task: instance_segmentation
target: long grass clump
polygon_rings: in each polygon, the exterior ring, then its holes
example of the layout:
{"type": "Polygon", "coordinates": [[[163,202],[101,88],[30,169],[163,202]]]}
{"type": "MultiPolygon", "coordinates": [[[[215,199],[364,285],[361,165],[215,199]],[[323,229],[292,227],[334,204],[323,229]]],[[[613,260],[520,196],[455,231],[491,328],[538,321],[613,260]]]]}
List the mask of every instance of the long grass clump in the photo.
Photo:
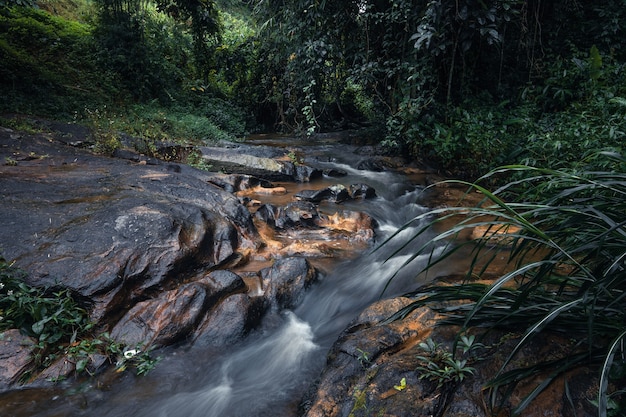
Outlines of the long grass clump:
{"type": "Polygon", "coordinates": [[[414,236],[431,233],[438,223],[454,218],[462,219],[451,229],[438,233],[413,256],[432,250],[433,242],[445,245],[447,249],[439,258],[432,257],[426,269],[443,262],[465,245],[472,245],[471,263],[465,280],[455,285],[433,284],[408,294],[416,300],[390,318],[398,320],[422,305],[436,306],[447,317],[443,323],[461,325],[461,333],[469,328],[500,329],[510,332],[522,329],[519,340],[506,355],[499,371],[487,385],[491,407],[496,410],[508,399],[519,382],[543,374],[543,381],[511,411],[518,416],[528,404],[555,379],[577,368],[584,367],[597,371],[599,382],[595,403],[600,417],[609,416],[624,398],[624,391],[618,388],[626,376],[626,160],[621,154],[605,152],[596,155],[595,165],[602,159],[607,170],[555,170],[524,166],[507,166],[493,171],[470,186],[470,190],[482,192],[484,199],[474,207],[437,209],[413,219],[414,223],[434,214],[435,220],[427,222],[414,236]],[[541,359],[525,368],[516,367],[514,358],[540,332],[561,333],[573,342],[573,347],[560,358],[541,359]],[[508,253],[509,271],[490,281],[477,281],[495,259],[504,253],[508,253]],[[516,179],[492,192],[478,184],[502,173],[516,179]],[[485,232],[470,241],[456,242],[453,238],[478,227],[485,232]]]}

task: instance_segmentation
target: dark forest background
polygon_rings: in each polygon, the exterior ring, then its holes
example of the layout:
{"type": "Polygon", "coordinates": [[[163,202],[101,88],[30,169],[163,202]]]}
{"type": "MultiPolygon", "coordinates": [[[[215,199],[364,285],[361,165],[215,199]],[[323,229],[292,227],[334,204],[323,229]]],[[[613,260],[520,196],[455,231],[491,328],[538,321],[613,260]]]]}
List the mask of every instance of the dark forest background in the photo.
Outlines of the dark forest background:
{"type": "Polygon", "coordinates": [[[574,0],[541,1],[537,0],[442,0],[438,1],[386,0],[322,1],[231,0],[0,0],[0,110],[5,114],[33,114],[74,120],[107,130],[111,146],[115,146],[115,132],[122,131],[156,140],[203,141],[242,137],[251,132],[268,131],[311,136],[317,132],[357,128],[368,142],[382,144],[387,152],[399,152],[430,161],[443,171],[471,179],[497,165],[517,162],[554,168],[576,165],[602,149],[620,150],[624,140],[626,110],[624,33],[626,8],[623,1],[585,2],[574,0]]]}

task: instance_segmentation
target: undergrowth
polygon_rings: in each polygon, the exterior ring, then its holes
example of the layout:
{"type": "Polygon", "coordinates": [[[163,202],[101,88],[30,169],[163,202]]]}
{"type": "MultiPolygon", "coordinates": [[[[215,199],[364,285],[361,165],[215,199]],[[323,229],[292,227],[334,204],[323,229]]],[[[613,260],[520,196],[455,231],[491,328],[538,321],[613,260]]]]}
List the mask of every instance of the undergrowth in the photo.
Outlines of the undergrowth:
{"type": "Polygon", "coordinates": [[[94,354],[101,355],[120,370],[131,368],[138,374],[144,374],[154,367],[158,359],[151,356],[149,350],[141,347],[129,347],[112,340],[106,333],[94,335],[94,326],[89,317],[87,307],[81,304],[70,290],[62,288],[40,288],[25,284],[25,272],[0,259],[0,336],[7,330],[16,329],[33,340],[32,359],[29,367],[20,378],[24,383],[36,376],[38,372],[51,365],[58,359],[65,358],[72,363],[76,374],[94,374],[102,364],[93,363],[94,354]]]}

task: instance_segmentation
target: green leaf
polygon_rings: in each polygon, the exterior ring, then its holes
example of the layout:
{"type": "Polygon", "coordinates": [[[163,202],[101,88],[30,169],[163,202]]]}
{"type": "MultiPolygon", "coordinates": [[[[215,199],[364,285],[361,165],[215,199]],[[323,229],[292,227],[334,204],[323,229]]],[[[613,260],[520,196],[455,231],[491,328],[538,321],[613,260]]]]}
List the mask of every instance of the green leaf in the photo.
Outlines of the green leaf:
{"type": "Polygon", "coordinates": [[[42,333],[45,327],[45,325],[49,319],[46,318],[35,323],[31,327],[34,334],[39,335],[42,333]]]}
{"type": "Polygon", "coordinates": [[[79,373],[84,372],[89,362],[89,359],[87,358],[82,358],[76,362],[76,372],[79,373]]]}
{"type": "Polygon", "coordinates": [[[399,385],[394,385],[394,389],[401,391],[405,389],[407,385],[406,382],[406,378],[403,377],[401,380],[399,385]]]}

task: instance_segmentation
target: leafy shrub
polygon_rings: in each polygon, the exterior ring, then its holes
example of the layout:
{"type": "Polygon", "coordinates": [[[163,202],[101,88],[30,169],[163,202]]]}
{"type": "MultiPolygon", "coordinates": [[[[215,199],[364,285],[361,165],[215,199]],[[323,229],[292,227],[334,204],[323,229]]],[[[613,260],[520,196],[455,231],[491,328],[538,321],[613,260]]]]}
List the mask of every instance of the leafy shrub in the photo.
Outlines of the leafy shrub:
{"type": "Polygon", "coordinates": [[[0,9],[9,7],[13,6],[30,7],[35,7],[36,5],[36,0],[0,0],[0,9]]]}
{"type": "Polygon", "coordinates": [[[572,104],[567,110],[553,114],[545,115],[536,122],[534,131],[523,141],[518,154],[522,163],[535,166],[549,166],[553,168],[562,168],[574,165],[581,161],[588,164],[590,157],[602,150],[607,151],[621,152],[626,138],[626,101],[618,97],[612,97],[598,94],[583,103],[572,104]]]}
{"type": "Polygon", "coordinates": [[[444,121],[439,117],[425,117],[407,132],[413,152],[425,156],[445,170],[467,178],[475,178],[497,165],[511,162],[512,154],[529,133],[532,126],[532,115],[528,107],[513,107],[504,102],[499,105],[493,105],[490,98],[475,98],[449,110],[444,121]]]}
{"type": "Polygon", "coordinates": [[[441,105],[426,96],[410,100],[406,99],[399,105],[398,111],[388,118],[386,142],[401,149],[406,145],[412,154],[427,158],[452,175],[474,179],[498,165],[522,163],[527,165],[565,168],[583,160],[588,164],[588,157],[600,151],[622,152],[626,129],[626,74],[622,64],[615,61],[612,55],[606,56],[594,46],[584,53],[573,48],[567,56],[551,56],[545,59],[541,78],[535,78],[520,92],[520,96],[512,100],[498,99],[495,94],[475,93],[457,105],[441,105]]]}
{"type": "Polygon", "coordinates": [[[134,105],[125,119],[129,128],[123,129],[129,133],[152,140],[172,140],[185,143],[195,143],[200,144],[214,142],[220,140],[231,140],[245,133],[245,122],[241,113],[235,106],[229,105],[223,101],[215,99],[206,101],[204,106],[200,107],[192,106],[162,107],[147,105],[134,105]]]}
{"type": "Polygon", "coordinates": [[[122,371],[131,365],[139,375],[147,373],[155,366],[160,358],[152,358],[149,350],[140,351],[138,347],[131,349],[113,340],[105,333],[95,337],[91,334],[94,325],[89,319],[88,311],[77,301],[75,296],[67,289],[37,288],[24,283],[25,272],[14,267],[0,256],[0,333],[9,329],[18,329],[23,333],[36,339],[35,368],[47,367],[61,355],[65,355],[75,363],[76,373],[91,372],[90,366],[93,353],[104,355],[122,371]]]}
{"type": "Polygon", "coordinates": [[[0,331],[14,328],[19,329],[24,333],[37,339],[40,348],[67,339],[76,331],[84,331],[90,328],[87,311],[77,303],[68,289],[57,290],[32,287],[24,283],[24,273],[8,264],[5,260],[0,258],[0,317],[0,331]]]}
{"type": "Polygon", "coordinates": [[[483,345],[474,343],[475,335],[470,336],[462,335],[459,340],[460,342],[456,349],[460,352],[453,353],[447,350],[441,345],[430,338],[418,345],[423,354],[418,356],[420,363],[416,369],[420,374],[419,379],[426,379],[437,383],[437,387],[440,388],[446,384],[457,383],[462,381],[469,375],[474,375],[475,369],[467,364],[470,358],[458,359],[462,356],[474,349],[483,345]]]}

